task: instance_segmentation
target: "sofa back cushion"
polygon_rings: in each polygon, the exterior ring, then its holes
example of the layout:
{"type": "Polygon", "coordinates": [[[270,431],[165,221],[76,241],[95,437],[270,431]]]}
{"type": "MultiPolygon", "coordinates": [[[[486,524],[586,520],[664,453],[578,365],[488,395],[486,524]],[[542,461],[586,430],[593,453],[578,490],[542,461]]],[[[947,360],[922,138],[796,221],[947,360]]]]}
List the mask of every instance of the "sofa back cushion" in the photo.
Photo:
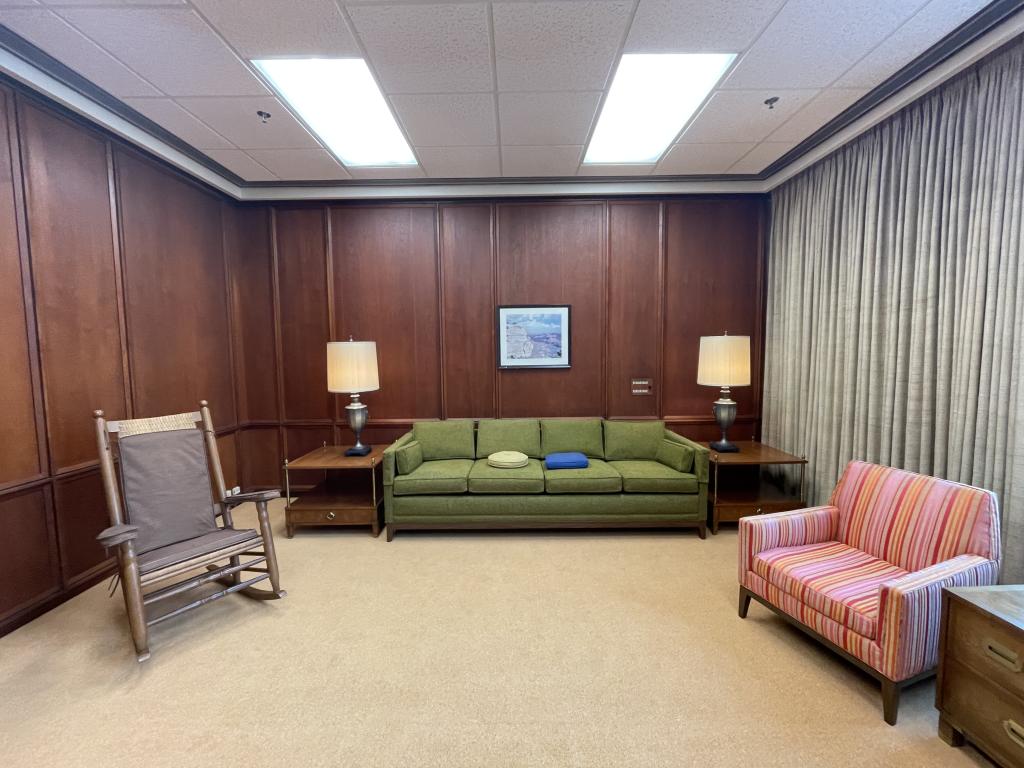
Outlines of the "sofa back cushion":
{"type": "Polygon", "coordinates": [[[908,571],[916,571],[963,554],[972,554],[998,561],[1000,557],[1000,537],[997,500],[992,492],[942,479],[854,460],[849,464],[834,491],[830,503],[839,509],[838,540],[908,571]]]}
{"type": "Polygon", "coordinates": [[[448,420],[439,421],[416,422],[413,426],[413,439],[420,443],[423,459],[427,461],[449,459],[475,459],[473,420],[448,420]]]}
{"type": "Polygon", "coordinates": [[[500,451],[516,451],[537,459],[542,458],[540,428],[539,421],[535,419],[483,419],[478,422],[476,458],[483,458],[500,451]]]}
{"type": "Polygon", "coordinates": [[[601,419],[541,419],[541,439],[543,456],[553,453],[572,452],[580,452],[591,458],[604,458],[601,419]]]}
{"type": "Polygon", "coordinates": [[[663,421],[626,422],[622,421],[604,421],[605,459],[610,460],[623,460],[646,459],[655,460],[664,439],[665,430],[663,421]]]}

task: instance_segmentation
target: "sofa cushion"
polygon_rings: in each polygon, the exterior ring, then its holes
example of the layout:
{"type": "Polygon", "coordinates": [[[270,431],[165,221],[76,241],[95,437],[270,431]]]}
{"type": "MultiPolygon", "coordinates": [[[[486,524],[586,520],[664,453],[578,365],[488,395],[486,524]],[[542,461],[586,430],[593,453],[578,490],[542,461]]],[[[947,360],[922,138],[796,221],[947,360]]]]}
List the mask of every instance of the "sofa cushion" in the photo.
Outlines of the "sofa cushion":
{"type": "Polygon", "coordinates": [[[691,472],[693,465],[694,452],[692,447],[667,439],[663,439],[660,444],[656,455],[656,461],[679,472],[691,472]]]}
{"type": "Polygon", "coordinates": [[[545,456],[551,453],[568,452],[580,452],[591,458],[604,458],[601,419],[542,419],[541,424],[541,433],[542,455],[545,456]]]}
{"type": "Polygon", "coordinates": [[[605,456],[606,460],[655,459],[665,435],[664,422],[659,420],[638,422],[604,421],[604,432],[605,456]]]}
{"type": "Polygon", "coordinates": [[[404,475],[410,473],[423,463],[424,459],[421,445],[415,441],[411,441],[395,451],[398,474],[404,475]]]}
{"type": "Polygon", "coordinates": [[[441,421],[415,422],[413,426],[413,437],[421,446],[424,460],[429,461],[443,459],[475,459],[473,422],[469,420],[447,420],[441,421]]]}
{"type": "Polygon", "coordinates": [[[855,632],[869,638],[876,638],[880,588],[883,582],[906,575],[907,571],[862,551],[838,542],[833,541],[822,543],[765,550],[754,557],[751,566],[752,570],[767,581],[802,602],[855,632]]]}
{"type": "Polygon", "coordinates": [[[489,465],[487,459],[477,459],[468,476],[468,489],[470,493],[487,494],[536,494],[544,492],[544,474],[540,461],[531,457],[525,466],[516,468],[497,468],[489,465]]]}
{"type": "Polygon", "coordinates": [[[623,460],[608,462],[622,477],[622,487],[624,492],[649,493],[698,493],[698,487],[695,475],[677,471],[656,461],[646,460],[623,460]]]}
{"type": "Polygon", "coordinates": [[[448,494],[466,493],[468,485],[468,476],[475,461],[468,459],[426,460],[409,474],[396,476],[394,480],[393,491],[396,496],[407,495],[448,494]]]}
{"type": "Polygon", "coordinates": [[[526,454],[529,458],[542,458],[541,448],[540,425],[537,419],[483,419],[478,422],[476,458],[485,458],[491,454],[502,451],[516,451],[526,454]]]}
{"type": "Polygon", "coordinates": [[[551,494],[566,493],[613,493],[621,491],[622,485],[621,475],[610,465],[599,459],[591,459],[589,467],[578,469],[566,469],[554,470],[544,469],[545,485],[546,491],[551,494]]]}

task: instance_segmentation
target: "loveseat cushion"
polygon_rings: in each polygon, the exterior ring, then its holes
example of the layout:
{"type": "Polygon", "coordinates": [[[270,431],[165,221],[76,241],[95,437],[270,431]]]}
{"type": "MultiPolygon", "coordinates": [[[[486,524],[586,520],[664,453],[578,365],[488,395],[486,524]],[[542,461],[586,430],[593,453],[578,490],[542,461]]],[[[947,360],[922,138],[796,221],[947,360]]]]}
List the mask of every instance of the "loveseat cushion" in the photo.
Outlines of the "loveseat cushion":
{"type": "Polygon", "coordinates": [[[396,476],[394,480],[393,491],[396,496],[409,495],[448,494],[466,493],[468,485],[468,477],[474,463],[471,459],[426,460],[409,474],[396,476]]]}
{"type": "Polygon", "coordinates": [[[671,440],[663,439],[660,444],[656,456],[656,461],[679,472],[691,472],[693,467],[694,451],[690,446],[671,440]]]}
{"type": "Polygon", "coordinates": [[[624,492],[647,493],[698,493],[698,485],[695,475],[677,471],[656,461],[646,460],[623,460],[608,462],[622,477],[622,488],[624,492]]]}
{"type": "Polygon", "coordinates": [[[476,458],[483,458],[500,451],[517,451],[525,454],[529,457],[538,459],[542,457],[541,448],[540,425],[537,419],[482,419],[478,422],[476,458]]]}
{"type": "Polygon", "coordinates": [[[556,470],[544,469],[545,485],[546,492],[550,494],[567,493],[613,493],[620,492],[622,487],[622,479],[620,474],[607,463],[599,459],[591,459],[589,467],[578,469],[564,469],[556,470]]]}
{"type": "Polygon", "coordinates": [[[409,474],[422,464],[424,459],[421,445],[417,441],[412,441],[398,448],[395,452],[398,474],[409,474]]]}
{"type": "Polygon", "coordinates": [[[526,466],[515,468],[497,468],[489,465],[487,459],[477,459],[468,476],[468,489],[470,493],[485,494],[536,494],[544,492],[544,473],[540,461],[534,458],[529,458],[526,466]]]}
{"type": "Polygon", "coordinates": [[[907,571],[862,551],[839,542],[832,541],[822,543],[766,550],[754,556],[750,569],[767,581],[795,598],[853,631],[868,638],[877,638],[877,627],[880,587],[883,582],[906,575],[907,571]]]}
{"type": "Polygon", "coordinates": [[[444,421],[434,421],[416,422],[413,426],[413,439],[420,443],[424,460],[429,461],[443,459],[475,459],[474,433],[472,420],[446,420],[444,421]]]}
{"type": "Polygon", "coordinates": [[[553,453],[568,452],[580,452],[591,458],[604,458],[601,419],[541,419],[541,439],[543,456],[553,453]]]}
{"type": "Polygon", "coordinates": [[[609,460],[656,459],[665,434],[664,422],[659,420],[638,422],[612,421],[604,421],[604,439],[605,459],[609,460]]]}

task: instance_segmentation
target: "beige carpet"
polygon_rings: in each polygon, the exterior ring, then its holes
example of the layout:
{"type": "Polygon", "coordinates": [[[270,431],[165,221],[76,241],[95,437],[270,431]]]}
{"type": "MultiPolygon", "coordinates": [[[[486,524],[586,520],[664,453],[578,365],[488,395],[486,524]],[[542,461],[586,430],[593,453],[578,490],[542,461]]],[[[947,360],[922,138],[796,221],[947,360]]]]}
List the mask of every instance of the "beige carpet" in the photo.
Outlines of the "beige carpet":
{"type": "Polygon", "coordinates": [[[278,543],[288,599],[262,603],[234,595],[153,630],[151,660],[140,666],[131,651],[120,594],[108,599],[102,584],[0,640],[0,763],[9,768],[25,766],[616,766],[987,766],[974,750],[949,748],[938,739],[931,682],[906,692],[897,728],[883,724],[876,684],[755,604],[745,622],[736,617],[735,530],[701,542],[694,533],[589,533],[399,534],[392,544],[361,531],[306,531],[278,543]]]}

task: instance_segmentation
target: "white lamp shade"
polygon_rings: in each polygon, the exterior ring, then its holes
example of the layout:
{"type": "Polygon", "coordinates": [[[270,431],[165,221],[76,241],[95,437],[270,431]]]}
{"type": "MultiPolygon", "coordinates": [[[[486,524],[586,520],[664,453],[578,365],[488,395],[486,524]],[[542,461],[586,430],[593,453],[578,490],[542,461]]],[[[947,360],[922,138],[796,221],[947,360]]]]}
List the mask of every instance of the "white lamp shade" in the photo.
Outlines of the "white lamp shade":
{"type": "Polygon", "coordinates": [[[731,336],[725,335],[700,337],[700,342],[697,381],[699,385],[723,387],[750,385],[750,336],[731,336]]]}
{"type": "Polygon", "coordinates": [[[342,342],[327,342],[327,367],[328,391],[334,393],[363,393],[378,390],[379,386],[376,343],[365,341],[346,341],[342,342]]]}

